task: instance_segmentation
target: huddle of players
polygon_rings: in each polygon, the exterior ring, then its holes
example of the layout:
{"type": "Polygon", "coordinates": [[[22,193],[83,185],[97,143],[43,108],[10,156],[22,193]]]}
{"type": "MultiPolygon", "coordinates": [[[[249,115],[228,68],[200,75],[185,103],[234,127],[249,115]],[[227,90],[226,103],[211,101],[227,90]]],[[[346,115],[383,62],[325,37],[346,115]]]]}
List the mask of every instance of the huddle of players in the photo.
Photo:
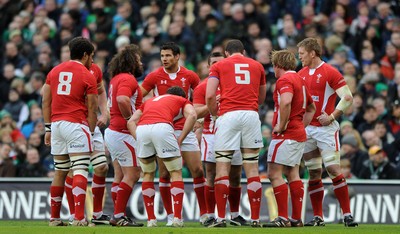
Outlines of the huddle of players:
{"type": "MultiPolygon", "coordinates": [[[[244,47],[240,41],[232,40],[227,43],[225,50],[226,59],[222,54],[212,54],[209,59],[210,77],[199,85],[199,77],[179,64],[179,47],[173,43],[166,43],[161,48],[161,59],[163,66],[147,76],[140,88],[135,78],[143,71],[138,47],[132,44],[115,56],[110,63],[111,82],[109,92],[110,124],[105,133],[105,143],[111,154],[115,171],[112,193],[115,209],[112,218],[103,214],[101,209],[95,210],[92,223],[109,223],[115,226],[144,226],[125,216],[125,209],[134,185],[143,171],[142,193],[148,217],[147,227],[157,227],[157,221],[154,212],[154,177],[157,158],[160,175],[160,192],[168,217],[167,226],[183,227],[182,204],[184,192],[181,169],[183,157],[191,172],[200,210],[200,222],[209,227],[226,227],[226,204],[229,199],[231,215],[229,222],[233,225],[244,225],[273,227],[302,226],[301,213],[303,187],[297,171],[304,149],[307,167],[315,172],[310,182],[310,194],[315,216],[307,225],[324,226],[322,210],[323,187],[320,172],[323,160],[334,183],[335,190],[348,198],[339,199],[345,218],[345,226],[357,226],[351,216],[345,179],[334,170],[338,165],[337,124],[335,120],[352,101],[345,89],[346,85],[342,77],[325,82],[333,68],[319,60],[320,64],[315,64],[316,58],[320,59],[320,50],[314,39],[307,39],[299,44],[299,54],[305,68],[297,75],[294,71],[295,59],[293,54],[285,50],[272,53],[272,60],[278,81],[274,93],[275,109],[273,137],[268,154],[269,175],[278,205],[278,218],[264,225],[260,224],[259,218],[262,187],[258,173],[258,152],[262,144],[258,106],[264,102],[266,91],[265,73],[260,63],[244,56],[244,47]],[[314,138],[315,147],[310,144],[307,148],[305,127],[311,122],[310,127],[320,128],[332,135],[337,151],[328,150],[330,143],[321,148],[320,136],[314,138]],[[251,211],[251,220],[250,224],[239,215],[239,205],[241,192],[240,177],[242,165],[247,177],[247,187],[251,211]],[[318,84],[323,83],[321,100],[309,93],[310,84],[316,80],[311,73],[306,74],[305,69],[316,71],[323,70],[324,78],[318,73],[318,84]],[[201,156],[198,142],[192,130],[197,118],[204,118],[201,156]],[[282,177],[283,172],[288,179],[292,201],[292,218],[288,218],[287,210],[288,188],[282,177]],[[335,91],[345,103],[334,107],[335,91]],[[153,90],[154,97],[142,103],[142,97],[153,90]],[[205,180],[200,158],[205,162],[207,175],[205,180]],[[194,88],[194,108],[189,101],[194,88]],[[312,155],[319,147],[322,155],[312,155]],[[217,205],[218,217],[213,214],[217,205]],[[325,91],[326,82],[331,90],[325,91]],[[314,115],[315,109],[319,110],[319,115],[314,115]],[[323,101],[324,96],[330,99],[323,101]]],[[[81,79],[73,79],[74,70],[62,64],[49,73],[44,90],[43,108],[47,125],[46,143],[50,145],[50,131],[52,150],[55,159],[56,175],[51,186],[51,215],[50,226],[65,226],[59,215],[64,182],[70,168],[73,173],[71,186],[64,186],[68,196],[67,188],[71,188],[72,197],[68,198],[71,212],[75,214],[71,225],[82,226],[88,225],[83,212],[87,178],[87,166],[91,160],[93,164],[105,165],[94,160],[105,155],[98,153],[90,155],[95,137],[97,102],[93,76],[81,71],[83,67],[90,68],[93,52],[85,39],[77,38],[70,41],[71,57],[71,66],[80,66],[81,79]],[[68,106],[72,103],[62,99],[76,92],[74,100],[80,103],[80,109],[72,111],[68,106]],[[72,87],[88,88],[77,93],[72,87]],[[71,129],[72,134],[64,133],[65,128],[71,129]],[[71,56],[78,50],[81,56],[71,56]],[[63,105],[58,104],[57,98],[64,101],[63,105]],[[70,117],[80,112],[79,118],[70,117]]],[[[104,183],[93,180],[94,204],[98,194],[94,189],[104,191],[104,183]]],[[[100,107],[102,116],[107,113],[100,107]]]]}

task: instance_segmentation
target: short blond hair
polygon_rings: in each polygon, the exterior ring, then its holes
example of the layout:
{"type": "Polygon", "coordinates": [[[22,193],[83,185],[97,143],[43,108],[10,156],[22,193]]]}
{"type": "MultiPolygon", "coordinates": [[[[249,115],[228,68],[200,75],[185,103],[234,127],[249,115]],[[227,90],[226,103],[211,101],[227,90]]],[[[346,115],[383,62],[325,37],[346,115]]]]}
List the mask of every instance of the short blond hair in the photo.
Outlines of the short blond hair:
{"type": "Polygon", "coordinates": [[[282,50],[274,51],[272,51],[271,57],[271,61],[273,65],[273,66],[286,70],[286,71],[291,70],[295,70],[296,66],[296,59],[294,53],[286,49],[282,50]]]}
{"type": "Polygon", "coordinates": [[[306,38],[297,44],[298,49],[299,48],[302,47],[308,52],[315,51],[317,57],[321,57],[322,53],[322,49],[320,44],[319,44],[317,39],[315,38],[306,38]]]}

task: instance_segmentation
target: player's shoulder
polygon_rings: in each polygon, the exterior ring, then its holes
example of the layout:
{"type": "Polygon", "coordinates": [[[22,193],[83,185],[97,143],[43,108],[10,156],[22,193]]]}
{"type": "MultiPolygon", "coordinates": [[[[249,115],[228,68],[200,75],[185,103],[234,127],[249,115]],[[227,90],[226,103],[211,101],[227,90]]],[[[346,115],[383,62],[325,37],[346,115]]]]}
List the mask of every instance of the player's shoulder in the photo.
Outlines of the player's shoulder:
{"type": "Polygon", "coordinates": [[[183,75],[198,76],[195,72],[183,66],[180,66],[179,74],[180,73],[183,75]]]}
{"type": "Polygon", "coordinates": [[[199,83],[199,85],[193,90],[195,91],[202,90],[204,89],[205,91],[207,84],[207,82],[208,78],[207,78],[203,80],[199,83]]]}
{"type": "Polygon", "coordinates": [[[153,71],[148,74],[147,76],[157,76],[161,74],[164,74],[165,72],[162,66],[153,71]]]}
{"type": "Polygon", "coordinates": [[[304,67],[297,72],[299,75],[302,74],[307,73],[309,70],[310,69],[306,66],[304,67]]]}
{"type": "Polygon", "coordinates": [[[90,68],[90,70],[94,71],[95,72],[101,72],[101,69],[97,64],[93,63],[92,64],[90,68]]]}

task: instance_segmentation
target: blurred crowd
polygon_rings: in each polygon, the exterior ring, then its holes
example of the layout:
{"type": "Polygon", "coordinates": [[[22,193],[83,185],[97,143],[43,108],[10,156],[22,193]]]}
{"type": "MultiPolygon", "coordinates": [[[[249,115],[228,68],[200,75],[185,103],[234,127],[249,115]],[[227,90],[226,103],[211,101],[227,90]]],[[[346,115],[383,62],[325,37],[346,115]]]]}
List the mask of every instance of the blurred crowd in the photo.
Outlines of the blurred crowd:
{"type": "MultiPolygon", "coordinates": [[[[163,42],[174,41],[181,47],[181,65],[193,70],[203,79],[208,76],[207,57],[213,51],[221,50],[227,39],[240,39],[245,45],[247,55],[259,61],[265,68],[268,88],[266,102],[260,109],[265,148],[261,151],[260,171],[265,174],[266,168],[265,158],[271,136],[273,109],[272,93],[274,88],[275,79],[269,55],[271,51],[286,48],[297,52],[297,43],[306,37],[317,37],[324,49],[323,60],[334,66],[342,73],[354,96],[353,106],[339,119],[341,144],[342,166],[348,178],[375,179],[399,179],[400,163],[400,1],[380,0],[268,0],[223,0],[217,1],[185,0],[114,0],[0,0],[0,47],[3,52],[0,59],[0,177],[52,177],[54,169],[50,149],[43,144],[44,128],[41,107],[41,88],[49,71],[58,64],[69,59],[68,41],[75,36],[90,38],[96,49],[94,62],[102,68],[106,85],[109,81],[107,66],[113,55],[126,45],[133,43],[140,45],[145,74],[138,78],[139,82],[150,72],[161,66],[159,47],[163,42]]],[[[303,171],[303,177],[307,179],[307,172],[303,171]]]]}

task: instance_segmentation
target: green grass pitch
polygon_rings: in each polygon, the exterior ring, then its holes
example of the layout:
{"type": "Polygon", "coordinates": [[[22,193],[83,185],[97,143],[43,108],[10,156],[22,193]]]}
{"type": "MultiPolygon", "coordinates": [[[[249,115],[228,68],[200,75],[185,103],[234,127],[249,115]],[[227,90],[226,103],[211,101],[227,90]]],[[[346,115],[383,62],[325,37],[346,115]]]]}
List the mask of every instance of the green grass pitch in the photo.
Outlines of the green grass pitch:
{"type": "Polygon", "coordinates": [[[237,227],[229,226],[226,228],[207,228],[203,227],[198,223],[190,222],[186,222],[184,228],[176,228],[164,227],[165,223],[160,222],[158,228],[148,228],[144,227],[140,228],[124,228],[99,225],[95,227],[73,227],[69,226],[65,227],[48,227],[48,221],[0,221],[0,234],[52,234],[125,234],[153,234],[178,234],[195,233],[204,234],[208,233],[225,234],[244,234],[267,233],[314,233],[318,234],[327,233],[336,233],[341,234],[347,233],[355,234],[382,233],[386,234],[395,233],[400,233],[400,225],[365,224],[361,224],[358,228],[346,228],[342,225],[336,224],[329,224],[324,227],[283,228],[263,228],[237,227]]]}

